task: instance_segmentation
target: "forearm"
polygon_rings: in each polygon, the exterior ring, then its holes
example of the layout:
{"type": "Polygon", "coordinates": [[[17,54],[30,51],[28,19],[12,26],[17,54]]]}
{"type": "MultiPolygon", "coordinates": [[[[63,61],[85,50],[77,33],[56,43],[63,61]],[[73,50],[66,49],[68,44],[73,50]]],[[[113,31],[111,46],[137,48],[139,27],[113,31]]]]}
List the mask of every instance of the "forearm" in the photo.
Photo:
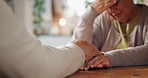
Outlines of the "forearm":
{"type": "Polygon", "coordinates": [[[143,46],[132,47],[125,49],[116,50],[108,51],[107,54],[108,58],[109,56],[110,63],[110,67],[119,66],[124,66],[139,65],[144,65],[148,64],[148,56],[147,58],[148,52],[148,45],[141,45],[143,46]]]}
{"type": "Polygon", "coordinates": [[[87,9],[80,19],[85,23],[88,24],[92,25],[95,19],[99,14],[90,6],[89,5],[87,9]]]}
{"type": "Polygon", "coordinates": [[[88,7],[86,11],[80,18],[79,22],[74,31],[73,38],[72,37],[73,41],[75,39],[80,39],[85,40],[91,42],[92,40],[92,36],[93,36],[92,32],[93,28],[93,24],[95,19],[99,14],[90,7],[88,7]]]}
{"type": "Polygon", "coordinates": [[[85,55],[82,50],[82,49],[77,46],[78,45],[69,44],[69,45],[57,47],[58,48],[53,48],[51,49],[50,47],[50,51],[54,53],[53,54],[48,56],[49,55],[45,56],[51,60],[49,62],[48,59],[44,59],[46,60],[46,63],[49,63],[45,66],[48,67],[50,70],[49,71],[51,75],[54,74],[56,74],[52,77],[50,78],[61,78],[69,75],[75,72],[76,71],[84,64],[85,60],[85,55]]]}
{"type": "Polygon", "coordinates": [[[21,77],[30,78],[64,78],[64,77],[69,75],[73,73],[80,68],[83,64],[85,60],[85,55],[81,49],[75,45],[69,45],[56,48],[48,46],[42,46],[34,41],[33,41],[28,45],[25,46],[27,47],[17,47],[18,49],[14,51],[14,50],[3,52],[5,53],[1,53],[1,57],[0,61],[1,61],[0,67],[1,69],[1,73],[2,73],[8,77],[17,78],[21,77]]]}

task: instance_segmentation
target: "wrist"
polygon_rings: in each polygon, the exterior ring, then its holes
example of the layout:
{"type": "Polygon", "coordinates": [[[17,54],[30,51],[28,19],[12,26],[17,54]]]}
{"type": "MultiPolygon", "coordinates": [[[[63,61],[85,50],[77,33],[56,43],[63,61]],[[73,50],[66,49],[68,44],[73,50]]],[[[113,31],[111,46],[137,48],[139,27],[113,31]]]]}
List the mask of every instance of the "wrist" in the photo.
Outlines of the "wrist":
{"type": "Polygon", "coordinates": [[[101,54],[107,56],[106,52],[101,52],[101,54]]]}

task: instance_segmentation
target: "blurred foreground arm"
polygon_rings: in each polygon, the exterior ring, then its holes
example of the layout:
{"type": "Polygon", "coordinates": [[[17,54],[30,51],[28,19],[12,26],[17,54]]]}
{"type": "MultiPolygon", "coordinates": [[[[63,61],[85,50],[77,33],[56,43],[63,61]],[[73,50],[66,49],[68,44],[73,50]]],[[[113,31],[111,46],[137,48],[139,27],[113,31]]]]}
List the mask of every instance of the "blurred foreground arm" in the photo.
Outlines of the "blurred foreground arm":
{"type": "Polygon", "coordinates": [[[96,54],[97,54],[97,50],[90,44],[84,41],[75,41],[71,44],[70,44],[63,46],[57,47],[45,46],[41,45],[41,44],[38,39],[29,33],[25,25],[21,25],[23,24],[16,18],[12,12],[4,2],[3,0],[0,0],[0,78],[4,78],[2,77],[9,78],[62,78],[67,76],[73,73],[79,69],[84,63],[84,62],[88,60],[96,54]],[[93,52],[88,52],[91,51],[93,52]]]}

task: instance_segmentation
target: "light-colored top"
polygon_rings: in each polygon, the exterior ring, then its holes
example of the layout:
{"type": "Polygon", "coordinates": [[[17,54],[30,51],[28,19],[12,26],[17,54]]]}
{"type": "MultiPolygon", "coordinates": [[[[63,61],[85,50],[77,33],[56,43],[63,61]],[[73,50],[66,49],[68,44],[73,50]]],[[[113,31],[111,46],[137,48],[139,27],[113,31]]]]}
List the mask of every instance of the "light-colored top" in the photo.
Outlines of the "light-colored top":
{"type": "Polygon", "coordinates": [[[148,14],[148,7],[144,5],[138,5],[142,7],[142,12],[138,22],[135,26],[132,32],[127,38],[127,40],[129,48],[113,50],[118,43],[119,43],[121,39],[120,34],[116,29],[114,25],[114,20],[105,12],[99,15],[98,13],[91,8],[89,6],[88,8],[84,14],[82,16],[77,26],[74,31],[73,39],[81,39],[86,40],[93,43],[94,44],[98,47],[98,49],[104,52],[107,52],[107,56],[109,57],[110,65],[111,67],[116,66],[124,66],[139,65],[143,65],[148,64],[148,14]]]}
{"type": "MultiPolygon", "coordinates": [[[[118,43],[114,49],[121,49],[128,48],[128,44],[126,39],[128,35],[124,35],[126,34],[126,31],[125,31],[127,27],[128,27],[130,26],[125,26],[121,25],[118,21],[114,21],[115,26],[117,31],[120,33],[121,39],[119,43],[118,43]]],[[[127,32],[129,32],[128,30],[127,32]]]]}
{"type": "Polygon", "coordinates": [[[126,25],[115,20],[114,21],[114,22],[116,29],[120,34],[121,38],[120,42],[116,45],[115,49],[119,49],[128,48],[128,45],[127,38],[132,32],[135,26],[139,20],[141,14],[141,10],[139,10],[139,11],[132,21],[126,25]]]}
{"type": "Polygon", "coordinates": [[[45,46],[41,45],[40,41],[37,40],[37,38],[30,34],[27,29],[13,14],[9,8],[3,1],[4,0],[0,0],[0,78],[63,78],[73,73],[77,70],[83,65],[85,60],[85,56],[81,48],[80,48],[76,45],[71,44],[63,46],[57,47],[45,46]]]}

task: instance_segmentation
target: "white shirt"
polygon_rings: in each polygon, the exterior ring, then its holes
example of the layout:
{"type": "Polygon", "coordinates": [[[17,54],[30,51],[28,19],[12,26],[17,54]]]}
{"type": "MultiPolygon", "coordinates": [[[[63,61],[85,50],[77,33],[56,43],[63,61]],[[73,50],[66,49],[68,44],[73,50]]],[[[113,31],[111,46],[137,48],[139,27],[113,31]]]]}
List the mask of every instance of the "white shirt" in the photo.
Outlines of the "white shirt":
{"type": "Polygon", "coordinates": [[[36,37],[32,36],[28,31],[26,27],[19,22],[19,20],[15,17],[11,11],[3,1],[4,0],[0,0],[0,77],[19,78],[62,78],[67,76],[73,73],[79,69],[83,64],[85,60],[85,56],[81,48],[80,49],[77,45],[71,44],[69,44],[64,46],[58,47],[44,46],[38,41],[36,37]]]}

